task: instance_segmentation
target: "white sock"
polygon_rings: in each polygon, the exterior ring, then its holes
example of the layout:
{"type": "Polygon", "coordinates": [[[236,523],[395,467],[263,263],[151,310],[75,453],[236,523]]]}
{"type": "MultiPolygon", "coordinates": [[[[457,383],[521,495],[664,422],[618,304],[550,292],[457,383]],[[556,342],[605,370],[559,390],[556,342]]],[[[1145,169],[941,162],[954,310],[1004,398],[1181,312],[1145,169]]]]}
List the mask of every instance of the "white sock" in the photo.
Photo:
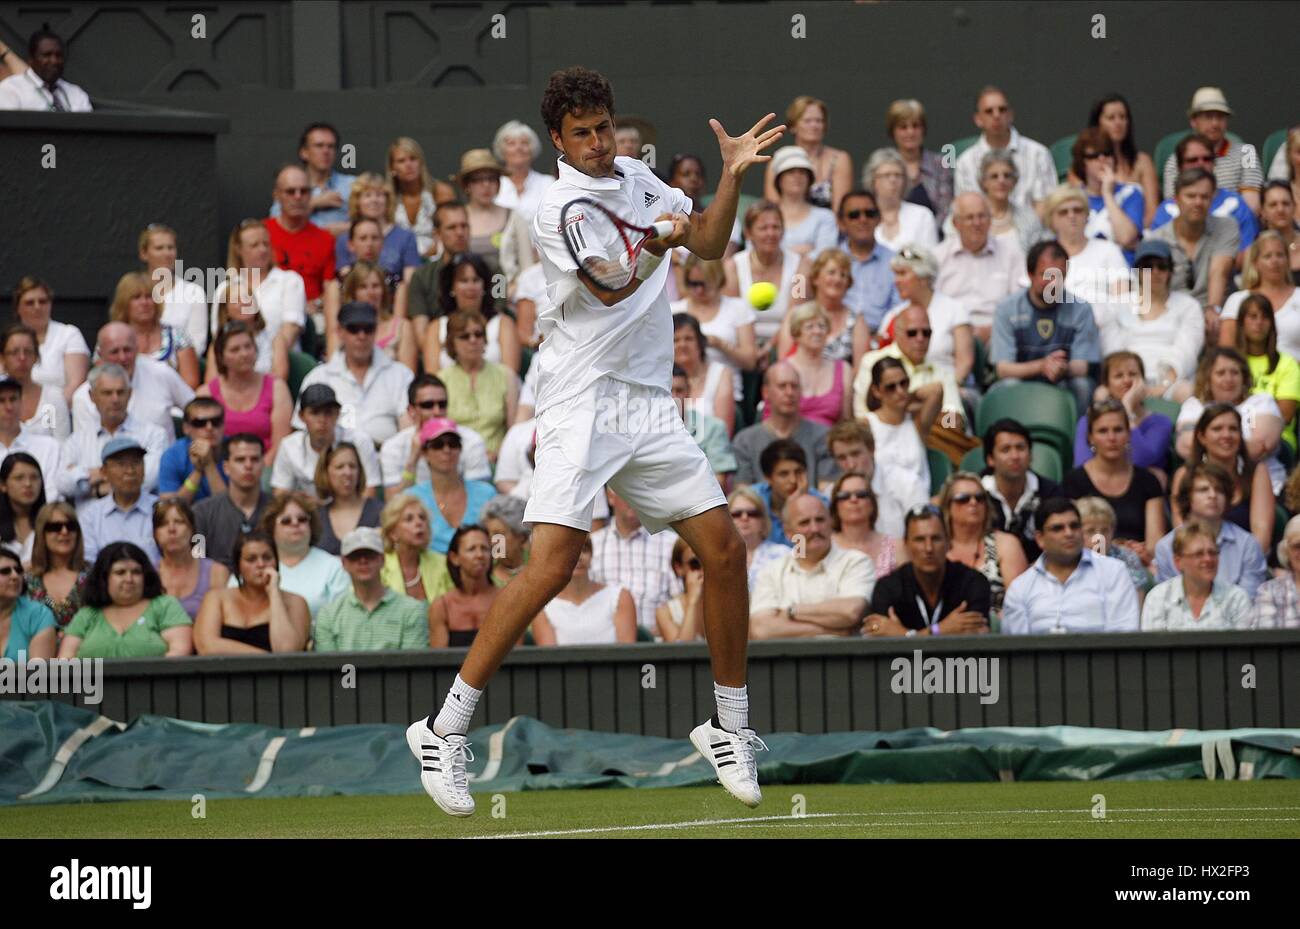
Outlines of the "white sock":
{"type": "Polygon", "coordinates": [[[743,685],[737,688],[724,686],[715,682],[714,688],[718,720],[720,727],[733,733],[748,727],[748,701],[747,686],[743,685]]]}
{"type": "Polygon", "coordinates": [[[482,691],[471,687],[458,674],[431,728],[434,733],[440,736],[466,733],[482,691]]]}

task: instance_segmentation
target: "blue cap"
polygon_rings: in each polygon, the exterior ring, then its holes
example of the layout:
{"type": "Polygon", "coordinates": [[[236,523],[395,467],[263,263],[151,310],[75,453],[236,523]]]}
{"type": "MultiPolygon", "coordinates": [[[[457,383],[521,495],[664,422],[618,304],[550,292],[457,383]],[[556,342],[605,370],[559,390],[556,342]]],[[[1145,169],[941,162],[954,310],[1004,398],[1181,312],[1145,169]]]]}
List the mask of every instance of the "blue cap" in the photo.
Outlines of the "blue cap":
{"type": "Polygon", "coordinates": [[[101,460],[106,461],[115,456],[124,452],[135,451],[144,456],[145,450],[137,440],[128,436],[120,436],[110,439],[101,452],[101,460]]]}
{"type": "Polygon", "coordinates": [[[1168,261],[1172,261],[1172,249],[1168,242],[1159,239],[1147,238],[1140,243],[1135,253],[1134,260],[1135,265],[1145,257],[1156,257],[1168,261]]]}

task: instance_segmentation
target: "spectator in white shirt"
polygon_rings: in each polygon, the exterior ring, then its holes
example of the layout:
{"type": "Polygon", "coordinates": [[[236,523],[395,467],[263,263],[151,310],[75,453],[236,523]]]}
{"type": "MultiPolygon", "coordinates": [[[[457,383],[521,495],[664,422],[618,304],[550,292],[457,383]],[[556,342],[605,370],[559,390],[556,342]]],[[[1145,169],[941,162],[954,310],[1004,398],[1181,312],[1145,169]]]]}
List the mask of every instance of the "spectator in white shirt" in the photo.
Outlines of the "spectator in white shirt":
{"type": "Polygon", "coordinates": [[[652,633],[657,629],[655,617],[657,607],[680,592],[681,586],[671,568],[671,552],[678,535],[669,528],[652,535],[642,524],[635,510],[611,488],[607,488],[607,497],[614,519],[608,526],[591,534],[593,553],[589,575],[592,581],[624,588],[630,592],[636,605],[638,625],[652,633]]]}
{"type": "Polygon", "coordinates": [[[132,389],[125,369],[118,364],[104,363],[93,368],[88,383],[87,400],[95,414],[77,426],[63,450],[62,463],[57,484],[59,492],[65,498],[80,504],[107,493],[107,481],[102,471],[102,450],[111,439],[122,437],[134,439],[144,451],[143,487],[147,492],[156,489],[161,458],[169,444],[169,434],[156,425],[133,414],[131,410],[132,389]]]}
{"type": "Polygon", "coordinates": [[[189,336],[197,355],[201,358],[206,350],[209,338],[208,307],[204,287],[195,281],[184,276],[183,262],[178,269],[177,254],[177,235],[173,229],[163,224],[151,223],[141,232],[138,242],[138,253],[153,284],[154,297],[163,303],[162,323],[185,331],[189,336]]]}
{"type": "Polygon", "coordinates": [[[1067,266],[1064,281],[1065,288],[1075,299],[1089,303],[1093,308],[1095,322],[1106,314],[1107,310],[1097,308],[1115,300],[1117,292],[1129,278],[1129,265],[1120,247],[1113,242],[1087,235],[1086,230],[1089,221],[1090,205],[1083,189],[1062,184],[1050,193],[1042,207],[1047,224],[1067,256],[1067,266]]]}
{"type": "Polygon", "coordinates": [[[541,153],[540,139],[532,128],[519,120],[510,120],[496,131],[492,147],[493,154],[505,169],[500,189],[495,200],[496,205],[515,211],[530,224],[545,192],[555,178],[532,169],[532,164],[541,153]]]}
{"type": "Polygon", "coordinates": [[[874,234],[876,242],[896,252],[906,244],[916,244],[932,250],[938,243],[934,214],[925,207],[902,200],[907,183],[906,168],[901,154],[893,148],[880,148],[871,154],[863,170],[862,185],[873,193],[880,215],[874,234]]]}
{"type": "Polygon", "coordinates": [[[242,222],[233,229],[228,242],[226,264],[228,278],[217,288],[211,315],[211,333],[213,338],[235,312],[257,330],[258,358],[256,369],[259,373],[274,373],[283,380],[288,378],[288,355],[296,346],[306,321],[306,284],[298,272],[277,267],[268,229],[260,219],[250,219],[242,222]],[[261,317],[261,326],[254,320],[250,316],[261,317]]]}
{"type": "Polygon", "coordinates": [[[1179,575],[1156,585],[1147,595],[1141,618],[1141,631],[1194,631],[1248,628],[1253,625],[1251,599],[1241,587],[1216,579],[1219,567],[1219,550],[1215,530],[1194,518],[1173,532],[1173,563],[1179,575]]]}
{"type": "Polygon", "coordinates": [[[450,184],[436,180],[430,175],[423,149],[416,140],[403,136],[396,139],[389,145],[387,155],[387,171],[390,191],[397,206],[395,221],[398,226],[411,230],[416,236],[418,248],[422,257],[429,258],[437,255],[442,247],[434,234],[435,230],[434,216],[437,204],[456,200],[456,193],[450,184]]]}
{"type": "MultiPolygon", "coordinates": [[[[1039,215],[1034,209],[1016,204],[1012,195],[1020,180],[1019,169],[1010,152],[1000,149],[994,149],[985,154],[980,163],[979,185],[988,202],[991,216],[991,235],[1025,252],[1043,236],[1043,227],[1039,215]]],[[[944,221],[943,229],[945,237],[955,235],[952,213],[944,221]]]]}
{"type": "Polygon", "coordinates": [[[52,320],[53,291],[47,283],[35,277],[25,276],[19,281],[12,294],[12,305],[17,320],[32,329],[37,335],[41,357],[31,375],[36,382],[62,388],[66,402],[71,405],[74,393],[85,381],[90,364],[90,351],[79,328],[52,320]]]}
{"type": "Polygon", "coordinates": [[[854,635],[858,631],[875,586],[876,574],[872,560],[864,552],[836,547],[832,541],[831,519],[825,503],[817,497],[807,493],[791,496],[783,510],[783,523],[791,537],[801,542],[786,555],[761,569],[750,605],[751,639],[854,635]]]}
{"type": "MultiPolygon", "coordinates": [[[[407,390],[408,403],[407,414],[413,424],[398,432],[383,443],[379,455],[383,483],[386,498],[405,491],[416,484],[430,481],[430,473],[419,443],[414,440],[421,426],[429,419],[447,416],[449,399],[446,386],[438,377],[425,373],[413,379],[407,390]]],[[[460,459],[460,474],[466,480],[490,481],[493,477],[483,437],[468,427],[458,424],[457,431],[463,441],[460,459]]]]}
{"type": "Polygon", "coordinates": [[[1000,631],[1011,634],[1138,632],[1139,616],[1136,591],[1123,562],[1094,552],[1085,546],[1080,515],[1074,503],[1064,498],[1044,500],[1038,512],[1035,539],[1043,554],[1007,587],[1000,631]]]}
{"type": "MultiPolygon", "coordinates": [[[[110,322],[99,330],[96,345],[98,362],[118,365],[125,370],[129,378],[131,413],[139,420],[153,424],[166,434],[174,434],[173,409],[182,409],[196,394],[174,369],[151,358],[139,356],[137,335],[129,325],[119,322],[110,322]]],[[[99,424],[99,415],[90,395],[90,386],[88,382],[76,390],[72,403],[73,431],[92,428],[99,424]]]]}
{"type": "Polygon", "coordinates": [[[1055,163],[1047,147],[1020,134],[1014,127],[1015,114],[1006,96],[998,87],[986,86],[977,97],[974,122],[981,130],[981,137],[958,157],[955,168],[955,189],[958,194],[979,191],[979,167],[985,154],[992,149],[1006,149],[1010,151],[1019,170],[1019,181],[1012,197],[1019,207],[1037,209],[1057,182],[1055,163]]]}
{"type": "MultiPolygon", "coordinates": [[[[366,433],[377,446],[399,431],[401,420],[408,404],[406,390],[414,375],[410,369],[394,361],[375,345],[377,314],[371,305],[353,302],[342,307],[339,314],[341,348],[327,362],[308,373],[301,386],[303,390],[315,383],[327,384],[332,387],[343,408],[342,424],[366,433]]],[[[301,417],[294,415],[294,428],[303,428],[301,417]]]]}
{"type": "Polygon", "coordinates": [[[953,222],[958,235],[946,238],[934,252],[940,270],[934,282],[934,289],[960,302],[967,309],[975,337],[987,344],[991,334],[995,307],[1006,297],[1029,283],[1025,269],[1025,253],[1011,243],[990,236],[991,220],[990,209],[983,195],[978,193],[963,193],[954,198],[953,222]]]}
{"type": "Polygon", "coordinates": [[[304,389],[299,398],[300,416],[306,428],[290,433],[279,444],[272,471],[271,485],[277,497],[296,491],[312,493],[316,490],[315,476],[320,455],[339,443],[348,443],[356,447],[364,475],[364,498],[373,497],[381,482],[380,464],[372,442],[357,432],[338,426],[340,407],[332,388],[324,384],[317,384],[304,389]]]}
{"type": "Polygon", "coordinates": [[[22,394],[20,415],[23,429],[33,433],[52,437],[60,441],[66,439],[71,430],[70,414],[62,389],[56,386],[38,383],[34,378],[34,370],[40,360],[38,340],[34,331],[21,323],[14,323],[0,333],[0,354],[5,374],[20,385],[22,394]]]}
{"type": "Polygon", "coordinates": [[[30,432],[21,423],[22,388],[19,382],[11,378],[0,378],[0,462],[14,452],[25,452],[38,462],[46,488],[45,493],[50,501],[59,499],[56,481],[60,466],[61,454],[60,443],[51,437],[30,432]]]}
{"type": "MultiPolygon", "coordinates": [[[[64,43],[60,37],[44,26],[31,35],[28,45],[28,68],[0,81],[0,110],[16,110],[66,112],[90,112],[92,108],[89,96],[83,89],[62,79],[66,60],[64,43]]],[[[14,57],[11,50],[6,58],[14,57]]]]}

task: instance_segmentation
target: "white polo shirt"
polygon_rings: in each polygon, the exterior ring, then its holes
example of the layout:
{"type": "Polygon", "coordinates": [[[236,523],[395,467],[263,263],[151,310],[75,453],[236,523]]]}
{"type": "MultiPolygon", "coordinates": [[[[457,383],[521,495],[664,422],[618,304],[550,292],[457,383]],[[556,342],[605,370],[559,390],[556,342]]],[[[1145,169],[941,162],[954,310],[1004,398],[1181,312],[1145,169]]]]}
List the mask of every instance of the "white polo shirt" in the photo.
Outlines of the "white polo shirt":
{"type": "Polygon", "coordinates": [[[44,342],[40,346],[40,361],[33,367],[31,376],[35,382],[61,389],[66,386],[66,374],[64,364],[64,356],[74,354],[86,355],[89,360],[91,352],[80,330],[75,326],[51,320],[48,324],[44,342]]]}
{"type": "Polygon", "coordinates": [[[116,437],[133,437],[145,450],[145,475],[142,490],[147,493],[156,490],[161,456],[169,446],[171,432],[165,432],[152,423],[142,420],[130,411],[115,433],[111,434],[100,425],[97,410],[94,422],[87,427],[75,429],[62,449],[62,462],[57,481],[58,489],[63,498],[81,503],[90,498],[80,494],[79,481],[88,478],[89,470],[102,466],[102,450],[109,440],[116,437]]]}
{"type": "MultiPolygon", "coordinates": [[[[557,159],[558,179],[546,190],[531,227],[531,237],[544,265],[550,306],[539,308],[538,326],[543,340],[532,364],[539,367],[536,412],[578,394],[604,375],[669,392],[674,342],[671,315],[665,291],[671,262],[664,261],[630,297],[612,307],[605,307],[576,277],[576,266],[565,245],[559,224],[562,206],[580,196],[597,201],[628,222],[649,226],[662,212],[690,214],[692,202],[685,193],[664,183],[640,160],[621,156],[614,159],[614,177],[590,177],[574,169],[562,156],[557,159]]],[[[587,234],[588,249],[607,248],[606,254],[615,254],[613,242],[601,243],[587,234]]],[[[580,231],[590,224],[570,218],[580,231]]]]}
{"type": "MultiPolygon", "coordinates": [[[[167,435],[175,435],[175,427],[172,416],[172,408],[183,409],[196,394],[172,367],[141,354],[135,360],[128,411],[136,419],[155,425],[167,435]]],[[[73,432],[100,427],[99,414],[90,397],[90,384],[88,379],[74,392],[72,408],[73,432]]]]}
{"type": "Polygon", "coordinates": [[[0,440],[0,463],[14,452],[24,452],[36,459],[41,470],[47,502],[62,499],[56,485],[61,465],[61,444],[52,437],[32,433],[23,427],[11,445],[6,446],[0,440]]]}
{"type": "Polygon", "coordinates": [[[841,548],[832,544],[826,556],[811,568],[803,568],[791,552],[763,567],[758,574],[750,605],[751,614],[769,609],[785,609],[791,606],[819,603],[840,597],[859,597],[869,604],[876,581],[875,565],[869,555],[856,550],[841,548]]]}
{"type": "MultiPolygon", "coordinates": [[[[273,489],[302,491],[316,497],[315,473],[320,454],[311,447],[310,436],[304,429],[292,432],[282,440],[277,451],[270,482],[273,489]]],[[[353,444],[357,449],[365,475],[365,487],[379,487],[381,482],[380,464],[372,442],[367,435],[336,425],[334,443],[345,442],[353,444]]]]}
{"type": "MultiPolygon", "coordinates": [[[[302,392],[315,383],[330,385],[343,409],[341,420],[348,423],[347,427],[367,433],[376,445],[380,445],[398,431],[398,422],[408,405],[407,389],[414,375],[409,368],[392,360],[386,353],[376,347],[362,383],[358,383],[346,364],[343,350],[339,348],[326,364],[317,366],[307,374],[301,385],[302,392]]],[[[296,409],[292,425],[296,430],[305,428],[296,409]]]]}
{"type": "MultiPolygon", "coordinates": [[[[478,432],[462,424],[457,424],[457,431],[462,441],[459,469],[460,475],[467,480],[491,481],[492,475],[485,442],[478,432]]],[[[411,426],[398,432],[382,444],[379,455],[384,487],[400,485],[402,472],[408,462],[417,427],[411,426]]],[[[417,465],[415,484],[425,483],[431,480],[427,463],[421,455],[417,465]]]]}
{"type": "Polygon", "coordinates": [[[57,80],[53,93],[47,88],[31,68],[24,72],[11,76],[0,82],[0,110],[47,111],[57,111],[54,102],[56,98],[63,110],[69,112],[91,112],[93,108],[88,95],[83,89],[62,79],[57,80]]]}
{"type": "MultiPolygon", "coordinates": [[[[294,271],[273,267],[269,273],[261,276],[258,286],[253,291],[254,300],[265,323],[265,331],[274,337],[284,324],[292,324],[302,328],[305,324],[306,305],[305,284],[301,275],[294,271]]],[[[215,339],[218,329],[219,304],[225,299],[226,285],[224,281],[218,288],[210,314],[211,335],[215,339]]]]}

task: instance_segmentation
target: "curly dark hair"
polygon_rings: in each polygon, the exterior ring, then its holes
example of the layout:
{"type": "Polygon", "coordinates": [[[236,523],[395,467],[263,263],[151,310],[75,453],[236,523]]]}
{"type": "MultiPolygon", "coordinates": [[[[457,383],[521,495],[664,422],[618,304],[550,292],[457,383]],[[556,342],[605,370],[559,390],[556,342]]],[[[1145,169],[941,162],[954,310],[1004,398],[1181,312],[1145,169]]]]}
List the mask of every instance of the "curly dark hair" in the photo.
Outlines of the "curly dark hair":
{"type": "Polygon", "coordinates": [[[143,600],[150,600],[164,595],[160,577],[144,551],[133,543],[120,541],[111,543],[99,552],[87,579],[83,603],[89,606],[102,609],[112,604],[108,589],[108,579],[113,565],[120,561],[132,561],[139,565],[143,574],[143,600]]]}
{"type": "Polygon", "coordinates": [[[615,111],[613,92],[608,80],[596,71],[580,66],[572,67],[552,72],[539,109],[546,129],[560,133],[564,115],[606,109],[612,117],[615,111]]]}

